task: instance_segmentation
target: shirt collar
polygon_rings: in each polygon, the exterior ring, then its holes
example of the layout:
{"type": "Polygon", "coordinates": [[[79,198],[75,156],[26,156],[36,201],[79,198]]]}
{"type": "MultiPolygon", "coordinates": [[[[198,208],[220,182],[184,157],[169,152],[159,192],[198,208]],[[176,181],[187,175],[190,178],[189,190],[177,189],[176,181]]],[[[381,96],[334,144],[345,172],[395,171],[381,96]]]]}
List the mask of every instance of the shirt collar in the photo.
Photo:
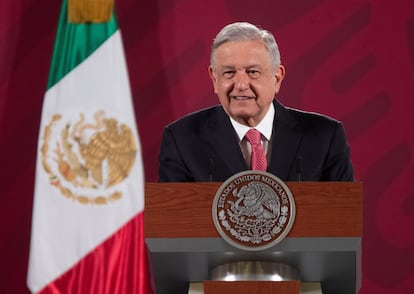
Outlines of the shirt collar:
{"type": "MultiPolygon", "coordinates": [[[[260,123],[254,128],[257,129],[269,142],[271,137],[272,132],[274,119],[275,115],[275,109],[273,104],[272,102],[269,108],[269,109],[264,117],[260,123]]],[[[239,123],[232,118],[230,116],[230,120],[238,136],[240,141],[244,138],[245,134],[252,128],[239,123]]]]}

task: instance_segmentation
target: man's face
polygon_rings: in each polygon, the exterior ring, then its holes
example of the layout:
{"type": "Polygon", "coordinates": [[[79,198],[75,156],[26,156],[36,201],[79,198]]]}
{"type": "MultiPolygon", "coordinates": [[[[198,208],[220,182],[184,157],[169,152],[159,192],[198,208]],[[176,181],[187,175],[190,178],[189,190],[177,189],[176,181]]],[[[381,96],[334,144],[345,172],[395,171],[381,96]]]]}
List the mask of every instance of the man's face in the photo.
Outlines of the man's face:
{"type": "Polygon", "coordinates": [[[214,68],[209,66],[209,73],[213,83],[215,93],[217,94],[220,102],[228,114],[239,123],[250,126],[255,126],[262,120],[279,89],[285,73],[284,67],[280,65],[276,72],[272,70],[270,57],[263,43],[256,41],[240,41],[236,42],[226,42],[219,46],[216,50],[214,58],[214,68]]]}

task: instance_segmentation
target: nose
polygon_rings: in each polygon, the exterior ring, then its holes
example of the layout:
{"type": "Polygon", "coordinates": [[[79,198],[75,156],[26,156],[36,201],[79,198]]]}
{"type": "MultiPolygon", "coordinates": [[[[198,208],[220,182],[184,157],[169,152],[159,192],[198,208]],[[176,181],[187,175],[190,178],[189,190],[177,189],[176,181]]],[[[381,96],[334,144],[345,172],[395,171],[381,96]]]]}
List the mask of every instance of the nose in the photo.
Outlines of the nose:
{"type": "Polygon", "coordinates": [[[233,79],[234,83],[234,86],[237,90],[242,91],[249,89],[249,79],[248,75],[245,72],[237,71],[233,79]]]}

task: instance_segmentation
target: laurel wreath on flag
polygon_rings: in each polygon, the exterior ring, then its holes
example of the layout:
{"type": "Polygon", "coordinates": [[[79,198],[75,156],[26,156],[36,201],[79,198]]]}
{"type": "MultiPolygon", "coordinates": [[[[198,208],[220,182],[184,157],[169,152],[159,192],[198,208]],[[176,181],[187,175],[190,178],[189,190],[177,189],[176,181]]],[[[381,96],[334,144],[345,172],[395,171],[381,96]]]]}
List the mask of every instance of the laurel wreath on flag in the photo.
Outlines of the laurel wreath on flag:
{"type": "MultiPolygon", "coordinates": [[[[58,171],[56,173],[48,161],[50,157],[49,151],[50,149],[50,142],[53,128],[62,117],[60,114],[54,114],[44,129],[44,136],[40,150],[41,156],[41,161],[43,168],[48,175],[51,185],[59,189],[60,193],[66,198],[85,205],[87,204],[104,205],[121,199],[123,194],[119,191],[110,192],[108,195],[102,195],[88,196],[87,193],[77,193],[64,183],[70,183],[77,187],[95,190],[102,181],[101,177],[91,168],[91,164],[79,163],[81,162],[74,152],[70,149],[72,145],[64,141],[68,134],[67,126],[61,133],[62,142],[56,144],[54,151],[58,171]],[[82,169],[78,168],[82,165],[82,169]]],[[[111,154],[112,160],[116,159],[123,164],[116,163],[117,171],[112,170],[107,173],[112,176],[106,186],[112,186],[124,180],[129,174],[135,159],[136,149],[130,129],[123,124],[121,127],[123,137],[119,136],[115,136],[118,142],[127,142],[126,147],[122,147],[121,155],[111,154]]],[[[107,127],[113,129],[117,132],[117,126],[113,119],[105,121],[112,125],[107,127]]],[[[96,156],[89,161],[96,163],[96,156]]],[[[81,114],[81,122],[84,118],[81,114]]],[[[98,144],[102,145],[102,141],[98,144]]],[[[101,118],[98,114],[97,117],[101,118]]]]}

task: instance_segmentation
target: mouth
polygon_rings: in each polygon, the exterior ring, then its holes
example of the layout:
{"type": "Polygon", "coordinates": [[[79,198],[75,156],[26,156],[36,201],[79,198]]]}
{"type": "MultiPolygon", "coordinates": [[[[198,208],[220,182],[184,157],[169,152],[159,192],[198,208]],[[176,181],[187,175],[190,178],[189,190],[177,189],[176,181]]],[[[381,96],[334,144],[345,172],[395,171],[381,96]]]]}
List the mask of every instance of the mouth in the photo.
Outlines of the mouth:
{"type": "Polygon", "coordinates": [[[256,97],[246,96],[229,96],[233,99],[238,100],[244,100],[253,99],[256,97]]]}

